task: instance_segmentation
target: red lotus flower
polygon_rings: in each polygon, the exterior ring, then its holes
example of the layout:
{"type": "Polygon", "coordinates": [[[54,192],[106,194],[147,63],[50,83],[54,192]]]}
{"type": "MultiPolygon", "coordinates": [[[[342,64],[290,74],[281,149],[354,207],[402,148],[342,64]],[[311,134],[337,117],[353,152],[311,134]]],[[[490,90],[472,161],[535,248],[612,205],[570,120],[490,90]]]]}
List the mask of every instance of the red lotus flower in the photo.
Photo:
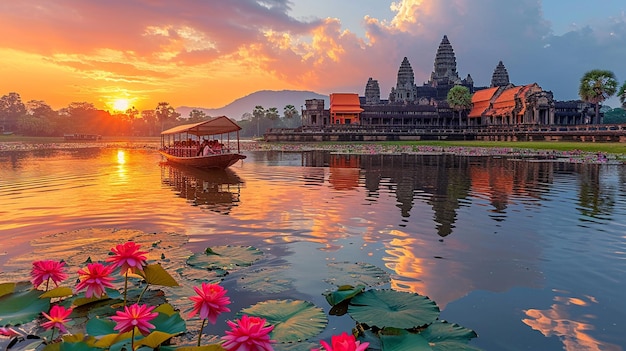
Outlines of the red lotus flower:
{"type": "Polygon", "coordinates": [[[72,308],[66,309],[62,306],[56,305],[51,308],[49,315],[43,311],[42,313],[49,321],[41,324],[47,330],[54,328],[60,329],[59,330],[64,333],[67,333],[67,328],[66,330],[65,324],[71,320],[67,317],[72,313],[72,308]]]}
{"type": "Polygon", "coordinates": [[[202,283],[200,288],[194,286],[194,289],[198,295],[189,298],[195,303],[194,308],[188,316],[192,317],[199,313],[200,318],[209,320],[214,325],[219,314],[230,311],[230,309],[225,306],[231,303],[229,297],[225,296],[228,290],[217,284],[202,283]]]}
{"type": "Polygon", "coordinates": [[[140,245],[133,242],[126,242],[126,243],[118,245],[110,250],[115,254],[113,256],[106,259],[106,262],[113,262],[113,268],[121,267],[121,273],[124,274],[131,270],[132,272],[141,271],[146,264],[146,257],[147,251],[139,251],[140,245]]]}
{"type": "Polygon", "coordinates": [[[49,260],[43,260],[41,261],[35,261],[31,264],[33,265],[30,275],[31,274],[32,279],[31,280],[35,288],[36,288],[40,285],[45,281],[46,283],[46,288],[47,290],[47,285],[50,280],[57,286],[60,282],[64,280],[68,277],[64,270],[65,262],[61,262],[49,260]]]}
{"type": "MultiPolygon", "coordinates": [[[[367,349],[369,342],[360,343],[360,341],[356,341],[354,335],[344,332],[338,336],[332,336],[331,341],[332,346],[322,340],[323,341],[319,341],[326,351],[363,351],[367,349]]],[[[320,349],[313,349],[310,351],[320,351],[320,349]]]]}
{"type": "Polygon", "coordinates": [[[158,316],[158,312],[152,312],[155,306],[133,304],[133,305],[124,307],[124,311],[117,311],[115,316],[109,317],[118,324],[113,328],[121,333],[133,331],[136,326],[142,335],[146,335],[150,333],[150,330],[156,327],[149,322],[153,319],[158,316]]]}
{"type": "Polygon", "coordinates": [[[105,295],[105,288],[107,287],[112,288],[113,286],[110,282],[114,279],[110,276],[114,267],[109,266],[105,266],[100,263],[90,263],[84,268],[78,270],[79,278],[79,282],[76,286],[76,290],[79,291],[86,288],[85,296],[88,298],[93,297],[100,297],[105,295]]]}
{"type": "Polygon", "coordinates": [[[221,338],[225,341],[221,346],[228,351],[273,351],[271,344],[274,341],[270,339],[269,333],[273,330],[274,326],[265,326],[266,320],[259,317],[243,315],[241,319],[235,322],[227,321],[228,325],[232,328],[230,331],[225,331],[226,335],[221,338]]]}

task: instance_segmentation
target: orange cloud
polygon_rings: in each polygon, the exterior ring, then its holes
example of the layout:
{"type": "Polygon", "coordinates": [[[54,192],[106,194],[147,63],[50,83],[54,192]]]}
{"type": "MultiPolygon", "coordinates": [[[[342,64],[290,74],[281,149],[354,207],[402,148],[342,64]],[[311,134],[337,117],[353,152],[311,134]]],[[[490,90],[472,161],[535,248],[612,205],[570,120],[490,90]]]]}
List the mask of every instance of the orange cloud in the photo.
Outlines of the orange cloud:
{"type": "MultiPolygon", "coordinates": [[[[581,38],[586,41],[582,47],[565,37],[552,44],[575,51],[576,55],[546,50],[546,38],[550,37],[549,27],[541,16],[541,4],[530,2],[511,4],[490,0],[477,4],[468,0],[429,1],[425,0],[401,0],[389,3],[393,17],[389,20],[377,19],[375,12],[363,18],[363,37],[344,27],[341,18],[352,14],[329,8],[329,18],[300,20],[290,15],[291,1],[197,1],[157,2],[146,0],[113,0],[104,2],[69,0],[23,0],[0,2],[0,68],[3,78],[0,82],[0,94],[18,91],[24,100],[44,100],[55,108],[66,107],[71,101],[87,101],[103,107],[104,93],[124,90],[140,104],[139,109],[154,108],[159,101],[168,101],[174,106],[220,107],[242,96],[258,90],[303,89],[321,93],[344,92],[362,93],[369,76],[380,81],[382,97],[389,93],[402,58],[407,55],[414,69],[417,85],[428,79],[438,44],[444,34],[448,35],[455,49],[461,76],[470,73],[478,85],[488,83],[493,67],[484,62],[504,60],[512,76],[525,76],[552,91],[554,85],[569,82],[576,89],[576,75],[582,68],[554,70],[549,64],[556,61],[563,68],[569,57],[576,57],[574,64],[586,61],[579,55],[594,51],[601,58],[623,57],[623,45],[589,46],[595,37],[622,40],[619,22],[611,30],[612,36],[593,35],[581,38]],[[540,80],[544,71],[549,79],[557,71],[569,72],[564,79],[553,79],[547,84],[540,80]]],[[[620,75],[618,68],[597,62],[620,75]]]]}
{"type": "Polygon", "coordinates": [[[568,351],[583,350],[595,351],[604,350],[623,350],[619,346],[603,342],[594,338],[588,331],[594,330],[593,320],[595,316],[588,314],[574,316],[571,306],[584,307],[593,303],[597,303],[593,297],[587,296],[580,298],[560,296],[554,297],[555,302],[548,310],[530,309],[524,311],[527,317],[521,320],[533,329],[540,332],[547,337],[555,335],[560,337],[563,343],[563,349],[568,351]]]}

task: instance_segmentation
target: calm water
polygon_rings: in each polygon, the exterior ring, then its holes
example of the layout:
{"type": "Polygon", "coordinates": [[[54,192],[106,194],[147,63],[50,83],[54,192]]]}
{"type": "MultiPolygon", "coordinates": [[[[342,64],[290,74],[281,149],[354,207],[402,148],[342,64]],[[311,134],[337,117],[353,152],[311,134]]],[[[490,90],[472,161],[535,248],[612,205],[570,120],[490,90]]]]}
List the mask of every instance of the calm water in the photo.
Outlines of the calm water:
{"type": "MultiPolygon", "coordinates": [[[[283,273],[293,287],[280,297],[309,300],[328,311],[322,292],[332,286],[324,282],[328,261],[367,262],[391,273],[391,288],[428,295],[442,308],[441,318],[475,330],[480,336],[470,344],[488,350],[626,350],[626,167],[613,165],[593,165],[507,160],[502,158],[417,155],[387,155],[345,156],[318,152],[247,152],[248,158],[225,172],[193,172],[160,164],[160,157],[154,150],[132,149],[93,149],[0,152],[0,272],[0,280],[15,267],[11,262],[33,251],[32,241],[48,235],[90,228],[134,229],[149,232],[176,232],[189,236],[188,250],[197,252],[209,246],[232,244],[257,246],[288,267],[283,273]]],[[[351,324],[331,319],[323,338],[351,324]]],[[[242,308],[254,302],[254,295],[239,296],[242,308]]]]}

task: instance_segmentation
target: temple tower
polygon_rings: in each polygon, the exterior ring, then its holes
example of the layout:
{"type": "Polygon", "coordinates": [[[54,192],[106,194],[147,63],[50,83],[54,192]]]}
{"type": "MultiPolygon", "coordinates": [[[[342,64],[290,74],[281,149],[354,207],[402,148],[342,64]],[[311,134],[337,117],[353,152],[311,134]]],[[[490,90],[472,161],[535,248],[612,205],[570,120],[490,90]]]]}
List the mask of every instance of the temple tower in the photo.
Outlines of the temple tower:
{"type": "Polygon", "coordinates": [[[367,105],[373,105],[380,104],[380,90],[379,85],[377,80],[374,80],[370,77],[366,85],[365,90],[365,100],[367,105]]]}
{"type": "Polygon", "coordinates": [[[417,88],[414,83],[414,72],[407,58],[408,57],[404,57],[399,69],[397,77],[397,83],[395,89],[392,88],[392,91],[390,95],[390,100],[397,102],[411,102],[416,100],[417,96],[417,88]]]}
{"type": "Polygon", "coordinates": [[[434,87],[442,85],[448,86],[461,83],[461,80],[458,75],[456,68],[456,58],[452,47],[446,35],[444,35],[437,51],[434,63],[434,70],[431,74],[430,85],[434,87]]]}
{"type": "Polygon", "coordinates": [[[491,83],[491,87],[495,87],[506,86],[510,84],[508,72],[504,65],[502,61],[499,61],[499,62],[493,73],[491,83]]]}

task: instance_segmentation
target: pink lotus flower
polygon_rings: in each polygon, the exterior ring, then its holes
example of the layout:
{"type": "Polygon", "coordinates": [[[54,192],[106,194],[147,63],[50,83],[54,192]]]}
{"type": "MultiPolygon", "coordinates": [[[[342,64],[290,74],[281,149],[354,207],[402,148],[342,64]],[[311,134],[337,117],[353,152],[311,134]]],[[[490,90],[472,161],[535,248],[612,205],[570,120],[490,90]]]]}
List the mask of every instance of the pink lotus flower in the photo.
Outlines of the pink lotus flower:
{"type": "Polygon", "coordinates": [[[142,335],[146,335],[150,333],[150,330],[156,327],[149,322],[153,319],[158,316],[158,312],[152,312],[155,306],[133,304],[133,305],[124,307],[124,311],[117,311],[115,316],[109,317],[118,324],[113,328],[121,333],[133,331],[136,326],[142,335]]]}
{"type": "Polygon", "coordinates": [[[39,287],[45,280],[46,284],[46,291],[50,280],[57,286],[60,282],[64,280],[68,277],[64,270],[65,263],[56,261],[48,260],[43,260],[41,261],[35,261],[31,264],[33,265],[30,275],[31,274],[32,279],[31,280],[35,288],[39,287]]]}
{"type": "Polygon", "coordinates": [[[66,330],[65,324],[71,320],[67,317],[72,313],[72,308],[66,309],[62,306],[56,305],[51,308],[49,315],[48,313],[42,312],[43,316],[49,320],[41,325],[47,330],[54,328],[59,329],[62,333],[67,333],[67,328],[66,330]]]}
{"type": "Polygon", "coordinates": [[[21,335],[13,329],[9,327],[0,327],[0,335],[2,336],[13,337],[21,335]]]}
{"type": "Polygon", "coordinates": [[[125,275],[129,270],[133,272],[142,271],[144,266],[146,265],[146,257],[147,251],[139,251],[140,245],[133,242],[126,242],[126,243],[118,245],[110,250],[115,254],[113,256],[106,259],[106,262],[113,262],[113,269],[121,267],[121,273],[125,275]]]}
{"type": "MultiPolygon", "coordinates": [[[[361,343],[355,339],[354,335],[344,332],[338,336],[332,336],[331,341],[332,346],[322,340],[323,341],[319,341],[326,351],[362,351],[366,350],[369,343],[367,342],[361,343]]],[[[310,351],[320,351],[320,349],[313,349],[310,351]]]]}
{"type": "Polygon", "coordinates": [[[105,293],[105,287],[113,288],[111,281],[114,279],[110,276],[114,267],[109,266],[105,266],[100,263],[90,263],[84,268],[78,270],[79,278],[79,282],[76,286],[76,290],[79,291],[85,288],[87,289],[85,295],[87,298],[94,297],[102,297],[105,293]]]}
{"type": "Polygon", "coordinates": [[[217,316],[223,312],[230,312],[230,309],[225,306],[231,303],[229,297],[225,296],[228,290],[217,284],[202,283],[201,288],[193,287],[197,294],[197,296],[189,297],[194,303],[194,308],[188,316],[192,317],[199,313],[201,319],[208,319],[212,324],[216,324],[217,316]]]}
{"type": "Polygon", "coordinates": [[[226,335],[221,338],[225,341],[221,346],[228,351],[273,351],[271,344],[274,341],[270,339],[269,333],[273,330],[274,326],[265,326],[266,320],[259,317],[243,315],[241,319],[235,322],[227,321],[228,325],[232,328],[230,331],[225,331],[226,335]]]}

